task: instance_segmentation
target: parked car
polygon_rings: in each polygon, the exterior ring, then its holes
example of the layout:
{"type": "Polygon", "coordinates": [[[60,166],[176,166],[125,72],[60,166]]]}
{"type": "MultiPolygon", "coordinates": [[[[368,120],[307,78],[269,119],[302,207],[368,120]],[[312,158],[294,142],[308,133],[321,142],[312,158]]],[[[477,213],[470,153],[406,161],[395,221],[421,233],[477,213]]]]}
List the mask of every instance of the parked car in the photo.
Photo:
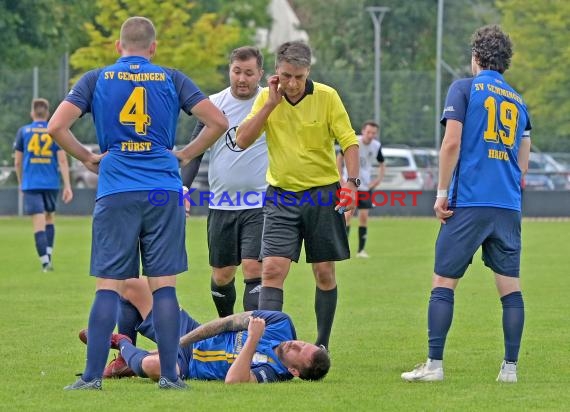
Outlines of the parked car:
{"type": "MultiPolygon", "coordinates": [[[[385,161],[386,168],[384,178],[378,188],[380,190],[432,190],[436,188],[437,184],[437,169],[438,155],[436,150],[427,148],[391,147],[382,147],[382,151],[385,161]]],[[[374,165],[374,174],[375,174],[377,165],[374,165]]]]}
{"type": "Polygon", "coordinates": [[[544,153],[549,156],[566,169],[570,171],[570,153],[558,152],[551,152],[547,153],[544,153]]]}
{"type": "MultiPolygon", "coordinates": [[[[72,186],[79,188],[97,188],[98,179],[98,175],[92,172],[85,167],[83,163],[74,158],[71,158],[70,167],[70,178],[72,186]]],[[[84,146],[94,153],[99,155],[100,151],[99,146],[96,144],[85,144],[84,146]]]]}
{"type": "Polygon", "coordinates": [[[527,174],[525,177],[526,188],[531,190],[532,184],[541,181],[544,183],[536,186],[543,190],[547,190],[546,187],[553,187],[549,190],[570,190],[570,171],[561,164],[552,158],[552,156],[548,154],[537,152],[531,152],[529,159],[529,166],[527,174]],[[546,183],[546,180],[550,180],[551,184],[546,183]]]}

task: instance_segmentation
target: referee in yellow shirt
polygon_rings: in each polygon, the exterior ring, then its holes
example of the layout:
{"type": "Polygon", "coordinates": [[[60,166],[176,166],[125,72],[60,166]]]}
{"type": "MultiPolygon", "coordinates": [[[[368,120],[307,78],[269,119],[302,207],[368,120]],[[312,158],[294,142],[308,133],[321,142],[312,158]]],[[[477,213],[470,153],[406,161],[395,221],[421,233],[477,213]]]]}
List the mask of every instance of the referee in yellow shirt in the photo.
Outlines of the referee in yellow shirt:
{"type": "Polygon", "coordinates": [[[303,239],[305,243],[306,261],[311,263],[316,282],[315,307],[318,335],[316,344],[328,347],[337,301],[337,288],[335,276],[335,261],[348,259],[350,254],[343,212],[338,210],[341,206],[347,210],[354,209],[354,196],[360,182],[358,141],[340,97],[333,88],[310,80],[311,50],[307,44],[297,41],[283,43],[276,52],[276,74],[269,79],[268,86],[260,92],[250,113],[238,128],[236,142],[239,147],[246,149],[265,131],[269,160],[267,175],[268,186],[264,204],[264,225],[260,257],[262,261],[262,287],[259,299],[259,310],[283,310],[283,286],[292,261],[298,262],[303,239]],[[341,194],[334,145],[335,141],[339,142],[344,154],[348,175],[346,186],[341,194]]]}

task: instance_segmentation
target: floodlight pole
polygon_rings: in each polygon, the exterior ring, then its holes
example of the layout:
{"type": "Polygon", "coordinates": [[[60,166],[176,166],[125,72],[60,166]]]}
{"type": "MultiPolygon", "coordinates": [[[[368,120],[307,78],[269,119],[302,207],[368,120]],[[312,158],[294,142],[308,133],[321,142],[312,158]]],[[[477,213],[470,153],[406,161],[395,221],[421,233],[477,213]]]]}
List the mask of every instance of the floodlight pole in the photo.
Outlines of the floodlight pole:
{"type": "Polygon", "coordinates": [[[389,11],[391,8],[380,6],[373,6],[371,7],[366,7],[366,9],[369,13],[372,19],[374,26],[374,35],[375,57],[375,84],[374,103],[375,111],[374,120],[380,125],[381,111],[381,102],[380,98],[381,82],[380,72],[381,68],[381,26],[385,13],[389,11]]]}
{"type": "Polygon", "coordinates": [[[434,110],[435,114],[434,137],[435,149],[439,150],[441,142],[440,112],[441,108],[441,77],[442,55],[442,38],[443,14],[444,0],[438,0],[437,21],[436,57],[435,102],[435,108],[434,110]]]}

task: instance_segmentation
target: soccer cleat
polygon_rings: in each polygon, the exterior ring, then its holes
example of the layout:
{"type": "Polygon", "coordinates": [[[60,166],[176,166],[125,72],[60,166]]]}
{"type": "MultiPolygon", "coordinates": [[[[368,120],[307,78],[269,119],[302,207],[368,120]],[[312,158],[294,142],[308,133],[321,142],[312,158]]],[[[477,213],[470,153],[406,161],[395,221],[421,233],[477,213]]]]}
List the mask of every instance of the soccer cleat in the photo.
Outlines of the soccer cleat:
{"type": "Polygon", "coordinates": [[[54,271],[53,266],[51,262],[43,264],[42,265],[42,272],[46,273],[49,272],[54,271]]]}
{"type": "Polygon", "coordinates": [[[496,381],[498,382],[511,383],[517,383],[517,364],[515,363],[503,361],[496,381]]]}
{"type": "Polygon", "coordinates": [[[70,385],[64,387],[64,390],[68,391],[69,390],[102,390],[102,380],[97,378],[92,380],[88,382],[86,382],[81,378],[79,378],[76,382],[70,385]]]}
{"type": "Polygon", "coordinates": [[[87,329],[83,329],[79,332],[78,336],[82,343],[87,344],[87,329]]]}
{"type": "Polygon", "coordinates": [[[114,333],[113,333],[111,337],[111,349],[121,350],[120,349],[119,344],[121,340],[126,339],[130,343],[132,343],[132,340],[127,336],[122,334],[114,333]]]}
{"type": "Polygon", "coordinates": [[[427,364],[418,364],[413,370],[409,372],[405,372],[401,374],[401,378],[406,381],[411,382],[423,382],[442,381],[444,378],[443,368],[441,367],[432,369],[428,368],[427,364]]]}
{"type": "Polygon", "coordinates": [[[123,357],[119,355],[109,362],[109,363],[105,368],[103,374],[103,378],[106,379],[112,378],[113,379],[117,379],[136,376],[135,372],[130,368],[123,357]]]}
{"type": "Polygon", "coordinates": [[[172,389],[179,390],[188,389],[188,385],[181,379],[178,377],[176,381],[170,381],[170,380],[166,378],[161,376],[158,382],[159,389],[172,389]]]}
{"type": "Polygon", "coordinates": [[[370,257],[365,250],[361,250],[363,251],[358,252],[356,256],[358,258],[368,258],[370,257]]]}
{"type": "MultiPolygon", "coordinates": [[[[127,336],[122,334],[117,334],[113,333],[111,337],[110,345],[111,349],[114,349],[119,350],[119,344],[120,340],[125,339],[126,339],[131,343],[132,343],[131,339],[127,336]]],[[[87,336],[88,330],[86,329],[82,329],[79,333],[78,335],[80,340],[85,344],[87,344],[87,336]]]]}

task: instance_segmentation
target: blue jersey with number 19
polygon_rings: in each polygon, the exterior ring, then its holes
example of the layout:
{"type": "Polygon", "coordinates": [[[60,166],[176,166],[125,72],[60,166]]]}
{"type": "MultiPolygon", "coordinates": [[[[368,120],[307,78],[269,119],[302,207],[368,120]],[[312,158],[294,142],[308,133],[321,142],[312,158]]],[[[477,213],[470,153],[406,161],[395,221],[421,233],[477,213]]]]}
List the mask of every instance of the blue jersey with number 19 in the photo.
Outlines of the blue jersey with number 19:
{"type": "Polygon", "coordinates": [[[181,109],[190,114],[193,107],[202,100],[207,98],[189,78],[177,70],[169,69],[153,64],[146,58],[137,56],[120,57],[114,65],[88,72],[80,79],[65,99],[80,108],[82,113],[91,112],[94,118],[98,142],[102,153],[109,152],[101,161],[99,172],[99,180],[97,198],[120,192],[160,189],[178,191],[182,185],[178,169],[178,161],[171,151],[174,146],[178,115],[181,109]]]}
{"type": "Polygon", "coordinates": [[[448,118],[463,123],[459,160],[453,175],[449,193],[449,207],[465,207],[482,206],[503,208],[521,211],[521,170],[518,164],[518,155],[521,139],[529,138],[531,126],[527,108],[520,95],[506,83],[502,75],[495,71],[483,70],[474,78],[456,80],[449,88],[441,123],[445,125],[448,118]]]}

